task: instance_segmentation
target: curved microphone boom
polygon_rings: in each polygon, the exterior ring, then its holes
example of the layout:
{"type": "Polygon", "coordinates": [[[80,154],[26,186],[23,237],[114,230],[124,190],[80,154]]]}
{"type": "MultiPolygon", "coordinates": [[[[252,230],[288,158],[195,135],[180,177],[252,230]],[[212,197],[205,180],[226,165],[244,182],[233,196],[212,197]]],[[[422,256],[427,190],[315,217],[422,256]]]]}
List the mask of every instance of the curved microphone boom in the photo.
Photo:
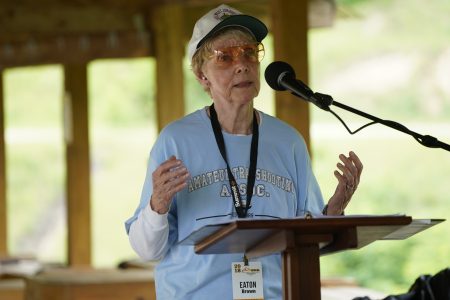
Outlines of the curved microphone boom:
{"type": "Polygon", "coordinates": [[[266,81],[271,88],[278,91],[282,91],[287,90],[291,91],[294,95],[304,99],[312,103],[325,110],[329,110],[329,107],[334,100],[330,96],[313,92],[307,85],[300,80],[296,79],[295,71],[293,69],[288,63],[280,61],[275,61],[268,65],[265,71],[265,77],[266,81]]]}
{"type": "Polygon", "coordinates": [[[294,95],[306,100],[331,113],[338,118],[341,123],[343,124],[350,134],[354,134],[367,126],[378,123],[408,134],[412,136],[417,141],[424,146],[432,148],[441,148],[450,151],[450,145],[442,142],[433,136],[420,134],[410,130],[403,125],[393,121],[381,119],[356,109],[333,100],[331,96],[324,94],[314,92],[304,83],[302,81],[295,78],[295,72],[291,66],[288,63],[280,61],[275,61],[268,65],[265,71],[265,80],[272,89],[279,91],[289,90],[294,95]],[[333,105],[369,119],[373,121],[352,132],[340,117],[329,108],[333,105]]]}

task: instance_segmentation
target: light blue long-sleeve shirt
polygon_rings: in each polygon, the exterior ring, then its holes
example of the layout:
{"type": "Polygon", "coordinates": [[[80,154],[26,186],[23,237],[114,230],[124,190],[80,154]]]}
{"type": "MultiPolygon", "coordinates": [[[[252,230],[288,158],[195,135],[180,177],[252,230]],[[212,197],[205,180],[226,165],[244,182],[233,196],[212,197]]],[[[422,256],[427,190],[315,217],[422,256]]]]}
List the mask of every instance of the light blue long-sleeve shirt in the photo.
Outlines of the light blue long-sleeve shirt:
{"type": "MultiPolygon", "coordinates": [[[[242,260],[242,254],[198,255],[194,253],[192,246],[184,246],[177,244],[194,231],[208,224],[226,222],[237,218],[232,200],[225,162],[219,152],[208,116],[205,109],[201,109],[169,125],[162,131],[151,152],[140,203],[133,217],[126,221],[126,228],[134,249],[145,259],[162,259],[155,271],[156,290],[158,299],[211,299],[211,295],[217,295],[217,299],[232,299],[231,272],[231,264],[242,260]],[[191,175],[186,188],[175,196],[168,214],[158,215],[150,209],[148,204],[152,193],[152,173],[158,166],[173,155],[182,160],[191,175]]],[[[247,218],[261,218],[265,219],[288,218],[304,215],[306,210],[319,215],[323,208],[323,199],[318,185],[311,168],[310,160],[304,140],[295,129],[280,120],[260,112],[258,159],[255,186],[247,218]]],[[[251,135],[234,135],[223,132],[230,167],[240,188],[241,195],[245,200],[250,151],[251,135]]],[[[255,259],[262,262],[265,299],[282,299],[281,262],[279,253],[255,259]]]]}

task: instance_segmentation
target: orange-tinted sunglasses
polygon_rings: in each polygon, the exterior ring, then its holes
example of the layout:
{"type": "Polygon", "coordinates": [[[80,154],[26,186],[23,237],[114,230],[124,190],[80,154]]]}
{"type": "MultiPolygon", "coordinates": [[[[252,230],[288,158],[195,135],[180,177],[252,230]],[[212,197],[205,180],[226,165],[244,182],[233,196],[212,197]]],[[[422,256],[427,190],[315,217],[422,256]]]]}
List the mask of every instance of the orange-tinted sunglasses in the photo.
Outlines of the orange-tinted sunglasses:
{"type": "Polygon", "coordinates": [[[238,58],[243,57],[246,61],[254,63],[261,62],[264,56],[265,52],[264,47],[262,43],[253,43],[255,44],[250,44],[239,46],[228,47],[220,49],[213,50],[213,54],[209,55],[209,59],[213,59],[215,63],[219,66],[228,66],[234,63],[238,58]]]}

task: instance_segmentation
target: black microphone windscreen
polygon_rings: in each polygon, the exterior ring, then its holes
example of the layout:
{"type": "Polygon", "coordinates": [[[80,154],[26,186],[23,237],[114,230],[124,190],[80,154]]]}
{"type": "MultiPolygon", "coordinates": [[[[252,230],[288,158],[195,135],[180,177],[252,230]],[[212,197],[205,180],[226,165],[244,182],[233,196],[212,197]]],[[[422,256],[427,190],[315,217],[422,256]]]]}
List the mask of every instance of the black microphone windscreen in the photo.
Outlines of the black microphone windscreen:
{"type": "Polygon", "coordinates": [[[282,91],[286,89],[284,87],[280,85],[279,81],[280,77],[283,73],[286,73],[293,78],[295,78],[295,72],[291,66],[288,63],[280,61],[275,61],[268,65],[265,71],[265,77],[266,81],[271,88],[275,90],[282,91]]]}

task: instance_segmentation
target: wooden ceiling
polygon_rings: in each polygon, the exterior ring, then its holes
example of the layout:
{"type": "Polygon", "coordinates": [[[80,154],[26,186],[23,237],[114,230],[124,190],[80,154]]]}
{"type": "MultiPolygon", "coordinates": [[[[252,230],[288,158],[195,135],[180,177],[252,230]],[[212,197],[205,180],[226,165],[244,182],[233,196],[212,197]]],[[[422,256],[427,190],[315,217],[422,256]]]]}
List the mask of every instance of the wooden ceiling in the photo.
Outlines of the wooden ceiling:
{"type": "MultiPolygon", "coordinates": [[[[192,27],[198,17],[205,12],[221,3],[227,3],[249,14],[257,16],[270,26],[270,4],[268,0],[262,0],[240,1],[236,0],[218,1],[196,0],[45,0],[38,1],[31,0],[0,0],[0,68],[28,65],[55,63],[75,63],[99,58],[152,56],[154,52],[152,44],[152,16],[162,5],[183,6],[185,30],[184,37],[186,41],[190,38],[192,27]]],[[[324,26],[330,26],[333,20],[335,7],[334,0],[309,0],[309,22],[311,27],[324,26]]]]}

